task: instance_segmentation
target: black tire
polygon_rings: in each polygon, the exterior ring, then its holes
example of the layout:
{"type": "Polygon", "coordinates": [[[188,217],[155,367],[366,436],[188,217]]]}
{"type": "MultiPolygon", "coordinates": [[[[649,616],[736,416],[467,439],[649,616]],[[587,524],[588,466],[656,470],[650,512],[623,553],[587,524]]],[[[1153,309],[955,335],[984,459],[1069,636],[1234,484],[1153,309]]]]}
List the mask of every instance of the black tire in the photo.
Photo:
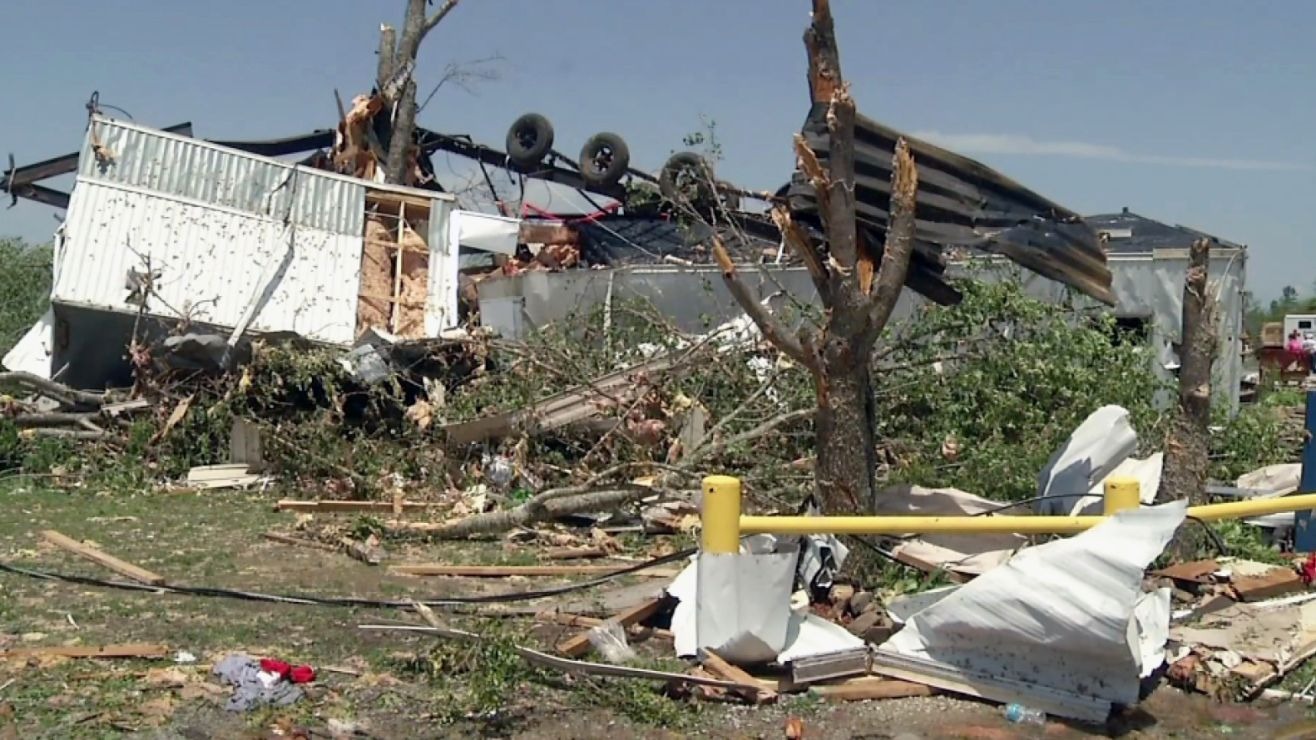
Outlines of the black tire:
{"type": "Polygon", "coordinates": [[[679,203],[684,202],[694,205],[706,204],[714,198],[712,169],[703,157],[693,152],[680,152],[671,156],[664,165],[659,177],[659,186],[664,197],[671,201],[679,203]]]}
{"type": "Polygon", "coordinates": [[[582,178],[586,184],[595,187],[608,187],[616,184],[625,174],[629,168],[630,158],[628,147],[620,136],[614,133],[602,132],[594,135],[587,140],[580,153],[579,165],[582,178]]]}
{"type": "Polygon", "coordinates": [[[506,150],[509,157],[516,164],[527,167],[533,166],[542,162],[552,149],[554,137],[554,132],[549,120],[540,114],[528,113],[518,118],[509,129],[506,138],[506,150]]]}

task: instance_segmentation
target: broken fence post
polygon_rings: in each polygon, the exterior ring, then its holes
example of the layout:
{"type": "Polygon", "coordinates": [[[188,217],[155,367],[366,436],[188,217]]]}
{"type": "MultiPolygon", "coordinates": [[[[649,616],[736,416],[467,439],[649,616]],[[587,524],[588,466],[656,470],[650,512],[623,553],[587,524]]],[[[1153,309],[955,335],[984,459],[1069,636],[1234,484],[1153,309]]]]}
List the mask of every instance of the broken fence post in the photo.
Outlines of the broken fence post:
{"type": "Polygon", "coordinates": [[[1141,497],[1140,482],[1134,478],[1109,478],[1104,485],[1104,515],[1110,516],[1124,510],[1140,508],[1141,504],[1141,497]]]}

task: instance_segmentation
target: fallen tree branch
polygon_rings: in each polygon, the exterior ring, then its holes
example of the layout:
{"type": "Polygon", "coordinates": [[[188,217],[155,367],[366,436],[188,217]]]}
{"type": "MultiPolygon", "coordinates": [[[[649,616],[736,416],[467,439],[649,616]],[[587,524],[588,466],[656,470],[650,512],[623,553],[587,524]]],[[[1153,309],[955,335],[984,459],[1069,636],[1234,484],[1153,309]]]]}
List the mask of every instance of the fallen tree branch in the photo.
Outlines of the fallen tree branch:
{"type": "Polygon", "coordinates": [[[97,439],[103,439],[109,436],[105,431],[94,431],[83,429],[68,429],[45,427],[39,427],[26,430],[26,431],[37,436],[90,440],[97,439]]]}
{"type": "Polygon", "coordinates": [[[95,412],[47,412],[43,413],[32,413],[16,415],[12,420],[15,426],[21,428],[71,426],[79,425],[84,421],[89,421],[99,415],[95,412]]]}
{"type": "MultiPolygon", "coordinates": [[[[521,646],[513,646],[514,650],[523,660],[567,673],[625,678],[635,678],[711,686],[732,690],[758,690],[759,686],[750,686],[722,680],[648,669],[588,662],[562,658],[521,646]]],[[[368,624],[357,626],[360,630],[413,632],[472,642],[485,639],[478,634],[458,629],[428,626],[391,624],[368,624]]]]}
{"type": "MultiPolygon", "coordinates": [[[[892,167],[892,193],[890,201],[890,221],[867,318],[868,324],[863,346],[865,356],[869,355],[878,335],[887,324],[897,302],[906,278],[913,248],[915,226],[915,209],[918,179],[916,166],[905,139],[901,138],[896,144],[892,167]]],[[[853,115],[853,103],[848,111],[853,115]]]]}
{"type": "Polygon", "coordinates": [[[77,390],[56,381],[48,380],[27,372],[12,371],[14,372],[0,372],[0,386],[10,383],[24,387],[39,393],[66,405],[75,406],[81,405],[99,408],[106,400],[105,394],[77,390]]]}
{"type": "Polygon", "coordinates": [[[773,418],[745,432],[723,440],[711,440],[691,453],[682,463],[682,467],[690,467],[710,456],[724,451],[727,447],[756,439],[774,431],[779,427],[792,423],[812,418],[817,413],[815,409],[809,408],[792,411],[773,418]]]}
{"type": "Polygon", "coordinates": [[[429,523],[414,523],[389,526],[399,531],[425,534],[430,537],[442,539],[456,539],[501,532],[531,523],[550,520],[573,514],[609,508],[663,492],[659,489],[642,486],[631,486],[627,488],[599,490],[568,497],[559,489],[544,492],[529,501],[512,509],[478,514],[453,522],[429,523]],[[552,499],[546,494],[555,494],[552,499]]]}
{"type": "Polygon", "coordinates": [[[754,297],[742,279],[719,237],[715,236],[712,249],[714,257],[719,266],[724,284],[735,300],[769,341],[778,349],[802,364],[808,365],[810,360],[798,340],[790,336],[770,310],[754,297]]]}

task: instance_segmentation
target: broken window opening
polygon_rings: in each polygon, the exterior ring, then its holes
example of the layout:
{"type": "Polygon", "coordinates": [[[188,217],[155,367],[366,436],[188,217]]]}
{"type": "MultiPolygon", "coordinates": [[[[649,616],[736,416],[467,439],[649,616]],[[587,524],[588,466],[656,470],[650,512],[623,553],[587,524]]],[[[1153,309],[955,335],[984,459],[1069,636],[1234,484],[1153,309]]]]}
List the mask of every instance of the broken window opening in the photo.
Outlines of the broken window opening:
{"type": "Polygon", "coordinates": [[[379,190],[367,190],[356,329],[358,336],[370,328],[382,329],[402,338],[411,339],[425,337],[425,311],[428,293],[429,249],[426,238],[430,216],[430,204],[427,200],[379,190]]]}
{"type": "Polygon", "coordinates": [[[1116,316],[1115,325],[1111,334],[1111,341],[1113,345],[1141,345],[1146,343],[1150,336],[1150,318],[1146,316],[1116,316]]]}

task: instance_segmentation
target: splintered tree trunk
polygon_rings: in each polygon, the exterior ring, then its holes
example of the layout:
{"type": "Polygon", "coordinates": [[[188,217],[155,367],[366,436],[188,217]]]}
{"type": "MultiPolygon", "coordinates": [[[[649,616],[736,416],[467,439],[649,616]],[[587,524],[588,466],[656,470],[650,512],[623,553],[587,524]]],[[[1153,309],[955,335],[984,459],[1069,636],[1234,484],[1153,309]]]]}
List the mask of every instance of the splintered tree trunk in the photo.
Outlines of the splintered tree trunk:
{"type": "Polygon", "coordinates": [[[827,105],[829,148],[824,163],[799,134],[794,137],[798,169],[815,190],[818,216],[825,234],[825,243],[815,243],[784,206],[775,206],[772,215],[787,244],[802,258],[825,309],[823,323],[791,335],[745,286],[724,247],[715,239],[713,252],[728,290],[772,345],[811,371],[817,395],[815,418],[816,490],[825,514],[863,511],[875,506],[876,420],[870,365],[874,343],[889,319],[905,282],[912,251],[918,178],[915,163],[903,138],[897,142],[893,158],[889,214],[884,245],[869,242],[869,232],[856,222],[854,133],[856,106],[842,77],[829,0],[813,0],[812,24],[805,34],[812,102],[827,105]]]}
{"type": "Polygon", "coordinates": [[[830,512],[861,511],[873,505],[876,499],[874,477],[876,465],[875,446],[876,417],[868,363],[858,358],[845,367],[827,373],[827,386],[818,388],[818,407],[815,419],[815,438],[817,459],[815,469],[817,484],[824,510],[830,512]]]}
{"type": "MultiPolygon", "coordinates": [[[[459,0],[446,0],[430,15],[426,15],[427,0],[408,0],[404,24],[400,37],[392,27],[381,26],[377,84],[383,87],[388,78],[409,64],[414,67],[420,46],[426,36],[457,4],[459,0]],[[396,45],[390,54],[390,47],[396,37],[396,45]]],[[[416,87],[414,79],[406,79],[396,101],[396,114],[392,123],[392,133],[384,167],[386,179],[389,183],[406,184],[414,159],[414,135],[416,120],[416,87]]]]}
{"type": "Polygon", "coordinates": [[[1192,245],[1184,290],[1181,336],[1178,404],[1166,440],[1165,459],[1161,482],[1157,497],[1159,501],[1186,500],[1193,504],[1204,503],[1209,461],[1209,428],[1211,412],[1211,377],[1218,341],[1215,326],[1215,306],[1208,290],[1209,241],[1200,240],[1192,245]]]}

